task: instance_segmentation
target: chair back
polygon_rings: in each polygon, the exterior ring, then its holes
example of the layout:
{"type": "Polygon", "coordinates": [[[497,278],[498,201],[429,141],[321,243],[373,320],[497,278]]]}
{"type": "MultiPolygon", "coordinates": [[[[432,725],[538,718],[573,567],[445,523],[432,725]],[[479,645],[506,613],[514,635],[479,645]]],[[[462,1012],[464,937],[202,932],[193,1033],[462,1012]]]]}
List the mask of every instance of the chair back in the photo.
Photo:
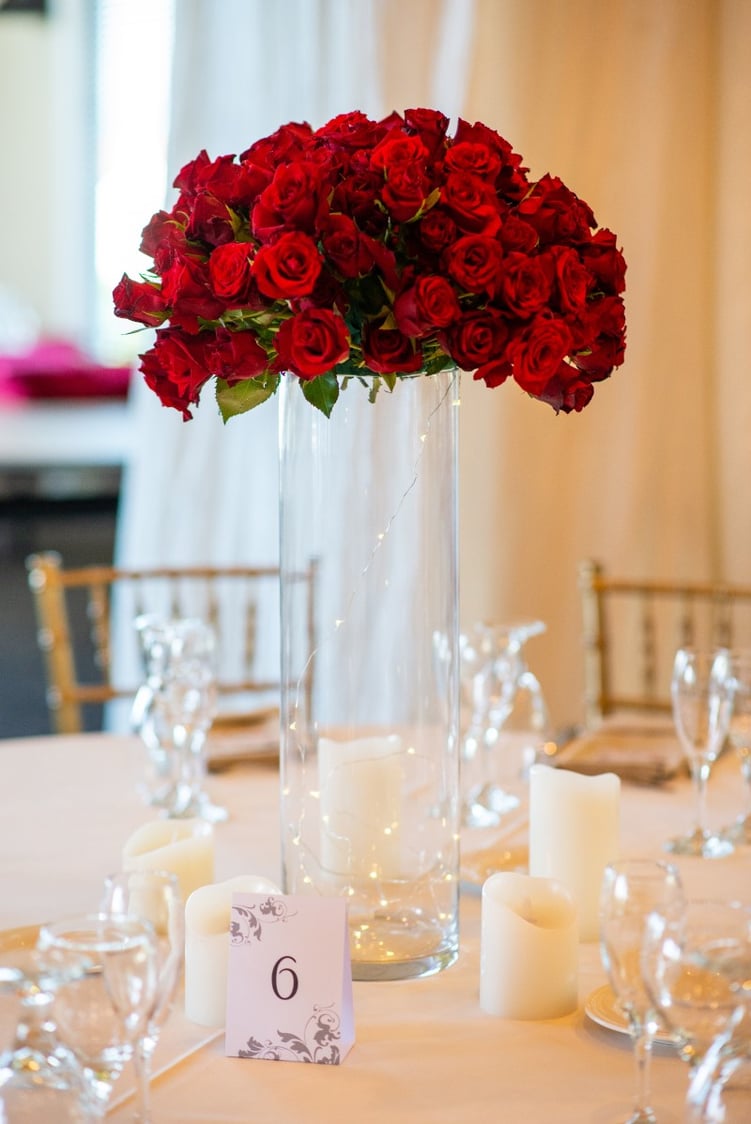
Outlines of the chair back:
{"type": "Polygon", "coordinates": [[[585,725],[592,730],[613,712],[671,713],[670,683],[674,653],[681,646],[707,647],[740,646],[751,647],[751,586],[716,582],[639,581],[610,576],[598,562],[587,559],[579,564],[578,581],[583,620],[584,694],[585,725]]]}
{"type": "MultiPolygon", "coordinates": [[[[138,615],[150,613],[168,617],[198,616],[213,627],[217,641],[216,667],[220,709],[236,711],[279,700],[279,596],[280,574],[278,567],[213,566],[159,567],[136,569],[96,565],[66,569],[58,552],[32,554],[27,560],[28,579],[36,610],[38,643],[43,655],[46,678],[46,699],[53,732],[72,733],[96,727],[102,705],[117,699],[133,699],[144,673],[134,622],[138,615]]],[[[313,569],[298,578],[305,584],[311,634],[314,628],[312,599],[313,569]]]]}

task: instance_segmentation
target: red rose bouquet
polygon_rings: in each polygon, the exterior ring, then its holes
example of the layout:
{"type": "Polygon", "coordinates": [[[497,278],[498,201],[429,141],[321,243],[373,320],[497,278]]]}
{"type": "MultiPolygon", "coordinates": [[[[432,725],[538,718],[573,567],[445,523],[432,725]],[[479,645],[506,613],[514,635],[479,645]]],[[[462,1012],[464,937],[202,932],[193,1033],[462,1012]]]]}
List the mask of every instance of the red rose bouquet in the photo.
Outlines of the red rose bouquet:
{"type": "Polygon", "coordinates": [[[204,385],[213,379],[223,418],[249,410],[275,393],[283,371],[297,379],[306,398],[328,416],[347,377],[367,376],[372,394],[417,371],[429,375],[454,365],[494,388],[511,377],[525,392],[561,411],[581,410],[592,398],[595,384],[623,362],[625,345],[625,263],[612,231],[597,228],[592,210],[555,176],[530,181],[519,154],[492,128],[459,120],[454,136],[448,134],[449,119],[435,110],[412,109],[377,122],[358,112],[338,116],[316,131],[307,124],[290,123],[239,154],[210,159],[204,150],[179,172],[174,184],[180,195],[170,212],[157,212],[143,231],[141,250],[153,260],[153,270],[137,282],[124,275],[113,294],[116,315],[156,329],[154,346],[141,356],[141,372],[164,405],[176,407],[187,421],[204,385]]]}

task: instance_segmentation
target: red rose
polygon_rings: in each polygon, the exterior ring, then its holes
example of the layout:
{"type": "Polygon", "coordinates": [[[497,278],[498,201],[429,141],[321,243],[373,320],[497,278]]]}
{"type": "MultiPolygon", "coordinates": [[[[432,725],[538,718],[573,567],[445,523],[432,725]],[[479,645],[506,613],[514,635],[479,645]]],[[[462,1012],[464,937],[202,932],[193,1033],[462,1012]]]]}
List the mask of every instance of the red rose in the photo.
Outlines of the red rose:
{"type": "Polygon", "coordinates": [[[556,282],[560,309],[565,312],[577,312],[585,306],[593,278],[592,273],[583,265],[578,253],[572,247],[554,246],[550,250],[550,255],[554,261],[556,282]]]}
{"type": "Polygon", "coordinates": [[[148,224],[143,228],[140,246],[140,251],[153,259],[161,255],[165,268],[172,263],[176,254],[184,251],[186,247],[185,224],[187,217],[183,215],[178,216],[174,211],[170,213],[160,211],[153,215],[148,224]],[[169,260],[164,256],[168,254],[169,260]]]}
{"type": "Polygon", "coordinates": [[[211,343],[211,337],[188,335],[176,329],[168,328],[158,332],[154,347],[141,356],[141,370],[147,383],[164,404],[181,410],[185,421],[192,417],[189,406],[199,401],[201,388],[211,377],[208,362],[208,349],[211,343]]]}
{"type": "Polygon", "coordinates": [[[537,232],[530,224],[521,219],[515,213],[509,213],[504,216],[499,238],[505,252],[517,251],[522,252],[530,252],[537,247],[539,240],[537,232]]]}
{"type": "Polygon", "coordinates": [[[370,158],[371,168],[382,173],[385,181],[381,195],[382,201],[394,219],[399,222],[405,222],[415,217],[423,207],[431,190],[427,172],[429,153],[422,141],[417,137],[410,137],[398,132],[388,134],[376,147],[370,158]]]}
{"type": "Polygon", "coordinates": [[[485,144],[481,143],[465,141],[454,145],[448,149],[445,159],[445,164],[448,171],[472,175],[480,178],[487,182],[494,182],[502,167],[502,163],[499,154],[485,144]]]}
{"type": "Polygon", "coordinates": [[[538,396],[558,369],[561,362],[571,349],[572,339],[569,328],[562,319],[551,314],[541,313],[517,336],[509,343],[507,353],[512,363],[514,380],[525,390],[533,396],[538,396]]]}
{"type": "Polygon", "coordinates": [[[500,314],[491,310],[477,310],[465,314],[441,336],[441,343],[459,367],[465,370],[473,370],[492,360],[498,359],[503,355],[508,338],[508,328],[500,314]]]}
{"type": "Polygon", "coordinates": [[[240,154],[240,161],[253,167],[266,169],[272,172],[278,166],[300,157],[311,143],[313,131],[309,124],[292,122],[281,127],[272,134],[255,142],[246,150],[240,154]]]}
{"type": "Polygon", "coordinates": [[[503,251],[497,239],[480,234],[463,236],[447,249],[444,256],[445,267],[450,276],[464,289],[473,293],[485,293],[492,298],[497,292],[501,281],[503,251]]]}
{"type": "Polygon", "coordinates": [[[404,111],[404,121],[407,127],[418,135],[433,157],[443,146],[450,119],[442,113],[431,109],[418,108],[404,111]]]}
{"type": "Polygon", "coordinates": [[[512,374],[512,367],[510,362],[504,358],[497,360],[492,360],[478,368],[473,375],[474,380],[479,381],[484,381],[488,388],[495,388],[505,383],[512,374]]]}
{"type": "Polygon", "coordinates": [[[430,189],[428,181],[420,167],[416,165],[397,165],[390,172],[381,194],[382,201],[396,222],[407,222],[420,213],[426,202],[430,189]]]}
{"type": "Polygon", "coordinates": [[[206,193],[200,193],[195,199],[187,227],[187,233],[190,238],[202,241],[210,246],[216,246],[233,240],[234,236],[231,215],[227,205],[213,196],[206,193]]]}
{"type": "Polygon", "coordinates": [[[570,243],[589,242],[592,230],[597,224],[590,207],[567,188],[559,178],[545,175],[534,187],[529,195],[519,204],[518,213],[538,231],[541,241],[545,243],[558,242],[570,243]]]}
{"type": "Polygon", "coordinates": [[[394,317],[398,328],[405,336],[420,337],[427,334],[436,327],[446,327],[458,318],[461,312],[458,300],[452,286],[445,278],[435,275],[421,275],[413,285],[398,296],[394,304],[394,317]]]}
{"type": "Polygon", "coordinates": [[[421,370],[423,363],[422,351],[419,346],[414,346],[411,340],[396,329],[388,329],[378,328],[371,324],[366,327],[362,342],[363,357],[369,370],[379,373],[409,373],[421,370]]]}
{"type": "Polygon", "coordinates": [[[479,122],[472,125],[460,118],[457,125],[454,140],[455,144],[467,142],[484,145],[499,155],[502,167],[495,186],[503,198],[515,201],[522,199],[528,191],[527,169],[523,167],[521,156],[514,152],[510,144],[494,130],[479,122]]]}
{"type": "Polygon", "coordinates": [[[511,253],[504,258],[503,269],[499,294],[505,305],[514,315],[527,319],[543,309],[547,305],[552,291],[554,275],[554,267],[552,259],[544,255],[533,257],[520,253],[511,253]]]}
{"type": "Polygon", "coordinates": [[[200,170],[197,177],[199,185],[206,193],[229,206],[235,208],[239,206],[249,207],[268,183],[269,177],[268,173],[248,164],[236,163],[234,156],[218,157],[214,162],[200,170]]]}
{"type": "Polygon", "coordinates": [[[115,306],[115,315],[150,326],[160,325],[166,318],[167,314],[161,290],[158,286],[150,283],[133,281],[125,273],[113,292],[113,298],[115,306]]]}
{"type": "Polygon", "coordinates": [[[440,253],[456,240],[457,236],[456,223],[446,210],[439,206],[432,208],[420,219],[418,228],[420,240],[429,250],[440,253]]]}
{"type": "Polygon", "coordinates": [[[321,242],[324,252],[344,277],[353,278],[367,273],[372,267],[374,259],[370,247],[370,239],[362,236],[355,223],[349,216],[341,214],[330,214],[322,226],[321,242]]]}
{"type": "Polygon", "coordinates": [[[211,349],[209,358],[212,374],[226,380],[230,385],[242,380],[255,377],[265,372],[270,365],[266,351],[259,342],[254,332],[250,330],[234,331],[217,331],[216,346],[211,349]]]}
{"type": "Polygon", "coordinates": [[[625,290],[625,280],[626,264],[621,251],[617,249],[615,234],[604,228],[595,233],[590,243],[583,245],[580,249],[582,260],[609,293],[619,294],[625,290]]]}
{"type": "Polygon", "coordinates": [[[248,243],[231,242],[217,247],[212,252],[209,259],[209,283],[214,294],[223,301],[238,304],[245,304],[250,294],[252,280],[251,267],[252,246],[248,243]]]}
{"type": "Polygon", "coordinates": [[[272,243],[261,246],[253,262],[253,273],[260,292],[271,299],[292,299],[308,295],[313,291],[322,267],[322,261],[315,242],[307,235],[301,232],[291,232],[282,235],[272,243]]]}
{"type": "Polygon", "coordinates": [[[621,365],[625,356],[625,313],[622,297],[610,296],[588,302],[581,315],[570,321],[572,332],[574,357],[577,367],[586,372],[590,380],[599,380],[607,377],[615,366],[621,365]]]}
{"type": "Polygon", "coordinates": [[[549,404],[558,412],[568,413],[574,411],[579,412],[587,405],[594,395],[594,390],[588,378],[563,361],[557,371],[549,381],[542,392],[538,396],[540,400],[549,404]]]}
{"type": "Polygon", "coordinates": [[[194,159],[182,167],[173,181],[173,185],[184,195],[190,197],[195,195],[199,189],[201,182],[201,176],[204,171],[211,166],[211,162],[205,149],[202,149],[194,159]]]}
{"type": "Polygon", "coordinates": [[[350,215],[357,223],[360,229],[375,237],[379,237],[387,226],[388,218],[380,204],[380,194],[382,179],[374,172],[367,170],[354,172],[340,181],[334,190],[331,201],[331,210],[340,213],[350,215]]]}
{"type": "Polygon", "coordinates": [[[372,151],[370,158],[370,164],[373,169],[382,172],[387,180],[397,168],[415,168],[424,174],[429,161],[429,151],[419,137],[405,135],[400,131],[391,131],[385,136],[372,151]]]}
{"type": "Polygon", "coordinates": [[[327,309],[306,309],[281,324],[275,339],[278,356],[276,366],[279,371],[288,370],[303,379],[312,379],[329,371],[349,357],[349,336],[343,319],[327,309]]]}
{"type": "Polygon", "coordinates": [[[252,212],[252,231],[260,241],[267,241],[277,234],[291,229],[314,233],[324,181],[321,168],[309,162],[298,161],[277,168],[272,181],[261,194],[252,212]]]}
{"type": "Polygon", "coordinates": [[[316,131],[315,136],[333,147],[340,147],[346,149],[373,149],[385,133],[383,124],[372,121],[363,113],[358,111],[338,115],[316,131]]]}
{"type": "Polygon", "coordinates": [[[187,259],[177,262],[165,272],[162,282],[162,293],[169,310],[169,318],[172,326],[181,327],[190,332],[198,332],[200,327],[199,319],[210,321],[219,316],[224,310],[224,302],[217,299],[209,288],[207,267],[194,259],[187,259]]]}
{"type": "Polygon", "coordinates": [[[492,187],[477,177],[466,174],[452,173],[447,178],[441,192],[441,202],[454,218],[461,231],[494,236],[501,228],[501,215],[499,203],[492,187]]]}

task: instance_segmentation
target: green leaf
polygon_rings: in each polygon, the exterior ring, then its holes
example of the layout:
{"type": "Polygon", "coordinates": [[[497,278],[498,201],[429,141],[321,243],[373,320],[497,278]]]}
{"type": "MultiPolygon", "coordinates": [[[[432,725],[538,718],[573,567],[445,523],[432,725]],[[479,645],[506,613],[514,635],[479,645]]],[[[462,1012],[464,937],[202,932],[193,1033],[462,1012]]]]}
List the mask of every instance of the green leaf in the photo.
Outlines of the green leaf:
{"type": "Polygon", "coordinates": [[[279,382],[280,376],[272,373],[265,373],[254,378],[244,379],[230,386],[225,380],[217,379],[216,388],[216,399],[223,419],[225,423],[232,417],[247,412],[264,402],[276,392],[279,382]]]}
{"type": "Polygon", "coordinates": [[[322,375],[309,380],[301,380],[301,386],[303,394],[306,400],[322,412],[326,417],[330,417],[331,412],[339,396],[339,383],[333,372],[329,371],[322,375]]]}

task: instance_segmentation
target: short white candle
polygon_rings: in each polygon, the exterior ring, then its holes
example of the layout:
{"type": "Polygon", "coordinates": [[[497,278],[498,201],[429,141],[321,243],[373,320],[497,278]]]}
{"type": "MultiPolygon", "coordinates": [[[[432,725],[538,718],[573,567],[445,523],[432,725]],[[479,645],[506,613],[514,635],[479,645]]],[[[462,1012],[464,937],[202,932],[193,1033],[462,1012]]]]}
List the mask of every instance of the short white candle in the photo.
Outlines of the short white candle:
{"type": "Polygon", "coordinates": [[[619,857],[620,811],[620,779],[614,774],[586,776],[544,765],[534,765],[530,771],[529,873],[535,876],[557,879],[572,892],[579,916],[579,936],[582,941],[597,940],[599,933],[599,895],[605,866],[619,857]]]}
{"type": "Polygon", "coordinates": [[[404,771],[401,739],[397,734],[384,737],[366,737],[349,741],[337,741],[321,737],[318,749],[318,772],[321,818],[321,865],[325,870],[338,875],[393,877],[401,872],[401,836],[400,825],[404,771]]]}
{"type": "Polygon", "coordinates": [[[524,1020],[556,1018],[575,1010],[578,1003],[578,931],[576,911],[572,896],[561,884],[554,881],[511,872],[493,874],[484,884],[482,894],[480,998],[481,1009],[492,1015],[524,1020]]]}
{"type": "Polygon", "coordinates": [[[185,914],[185,1015],[191,1021],[207,1026],[224,1026],[226,1012],[229,945],[232,897],[234,893],[280,893],[279,888],[269,880],[258,876],[238,876],[224,882],[197,889],[186,902],[185,914]]]}
{"type": "Polygon", "coordinates": [[[195,889],[213,882],[214,872],[214,844],[213,829],[210,824],[196,819],[176,820],[165,819],[146,823],[127,840],[123,852],[123,866],[125,870],[136,869],[164,870],[173,872],[179,879],[182,896],[185,901],[195,889]]]}

